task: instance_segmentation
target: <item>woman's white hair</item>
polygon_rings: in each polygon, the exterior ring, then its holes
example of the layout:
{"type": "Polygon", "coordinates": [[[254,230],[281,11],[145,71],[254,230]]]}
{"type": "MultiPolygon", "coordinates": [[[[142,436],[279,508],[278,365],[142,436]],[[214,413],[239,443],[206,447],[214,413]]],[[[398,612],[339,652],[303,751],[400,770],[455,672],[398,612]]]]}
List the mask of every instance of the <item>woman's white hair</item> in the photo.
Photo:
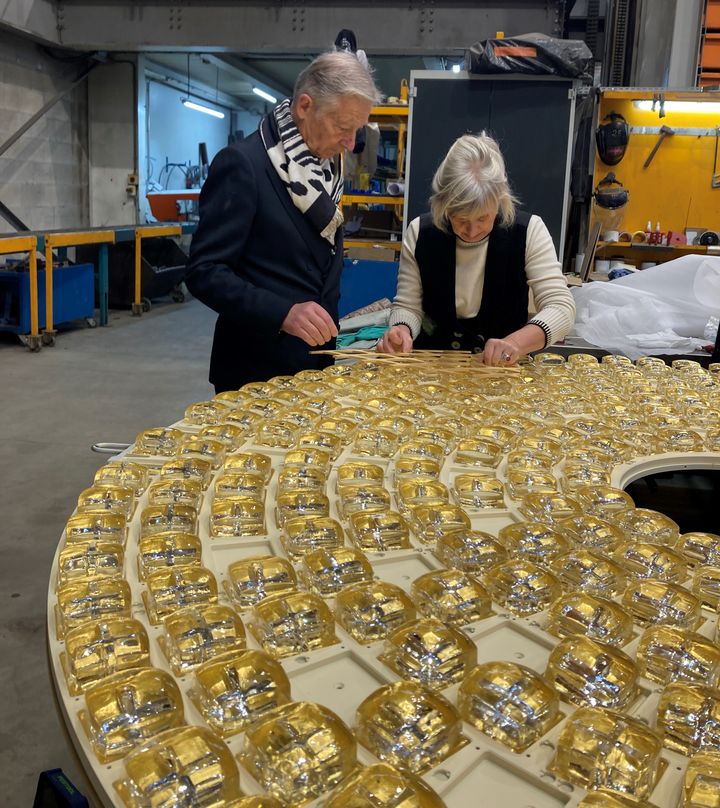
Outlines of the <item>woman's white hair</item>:
{"type": "Polygon", "coordinates": [[[457,139],[451,147],[435,173],[432,183],[432,194],[430,198],[430,208],[434,225],[441,230],[449,231],[449,217],[459,215],[474,215],[497,205],[500,225],[506,227],[513,223],[518,200],[511,191],[508,181],[503,157],[497,142],[483,132],[478,135],[464,135],[457,139]]]}
{"type": "Polygon", "coordinates": [[[302,94],[307,94],[314,100],[318,107],[323,108],[333,105],[342,96],[353,96],[366,100],[373,105],[378,103],[380,94],[373,79],[369,65],[360,61],[355,54],[343,51],[332,51],[321,54],[297,76],[292,98],[296,99],[302,94]]]}

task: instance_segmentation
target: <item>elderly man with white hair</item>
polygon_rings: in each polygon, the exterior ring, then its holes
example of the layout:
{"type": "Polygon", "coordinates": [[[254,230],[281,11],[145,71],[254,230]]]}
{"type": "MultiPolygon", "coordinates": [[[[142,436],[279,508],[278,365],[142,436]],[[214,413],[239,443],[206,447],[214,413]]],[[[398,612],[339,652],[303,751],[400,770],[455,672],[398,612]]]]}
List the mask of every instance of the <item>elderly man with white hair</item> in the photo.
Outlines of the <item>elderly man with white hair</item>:
{"type": "Polygon", "coordinates": [[[325,366],[329,359],[309,354],[312,348],[334,348],[337,331],[339,290],[342,265],[342,211],[340,205],[343,183],[339,154],[354,147],[356,131],[367,123],[371,108],[379,96],[367,64],[349,52],[331,52],[320,55],[298,76],[292,98],[282,102],[262,119],[258,130],[244,140],[217,153],[200,196],[200,221],[191,246],[186,283],[192,294],[218,313],[211,358],[210,379],[217,392],[235,389],[248,382],[325,366]]]}

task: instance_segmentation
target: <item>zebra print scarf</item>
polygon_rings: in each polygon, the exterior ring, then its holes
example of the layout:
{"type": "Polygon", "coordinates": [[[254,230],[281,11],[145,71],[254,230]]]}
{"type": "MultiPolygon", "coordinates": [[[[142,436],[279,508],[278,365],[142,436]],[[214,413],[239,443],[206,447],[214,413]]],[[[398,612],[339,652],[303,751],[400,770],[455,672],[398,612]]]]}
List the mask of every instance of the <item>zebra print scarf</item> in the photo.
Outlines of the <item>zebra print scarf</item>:
{"type": "Polygon", "coordinates": [[[293,119],[290,110],[291,99],[286,99],[261,120],[259,131],[269,158],[295,205],[307,218],[320,235],[334,245],[337,228],[342,225],[344,218],[339,204],[342,194],[343,179],[339,164],[331,160],[317,158],[310,152],[293,119]]]}

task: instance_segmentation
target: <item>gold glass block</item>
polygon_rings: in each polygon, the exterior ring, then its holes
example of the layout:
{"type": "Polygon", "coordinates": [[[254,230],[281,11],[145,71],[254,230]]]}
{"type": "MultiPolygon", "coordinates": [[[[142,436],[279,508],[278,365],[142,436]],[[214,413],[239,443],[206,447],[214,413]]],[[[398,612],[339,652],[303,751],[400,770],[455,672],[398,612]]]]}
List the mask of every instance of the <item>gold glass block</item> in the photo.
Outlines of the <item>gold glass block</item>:
{"type": "Polygon", "coordinates": [[[126,517],[118,514],[100,513],[84,513],[72,515],[66,524],[64,534],[66,543],[90,541],[104,541],[124,545],[127,537],[126,517]]]}
{"type": "Polygon", "coordinates": [[[560,735],[551,770],[562,779],[589,789],[600,789],[618,793],[636,800],[644,800],[649,796],[660,774],[662,742],[658,735],[640,720],[609,709],[583,707],[579,709],[569,718],[560,735]]]}
{"type": "Polygon", "coordinates": [[[267,455],[257,452],[237,452],[226,458],[224,467],[226,472],[234,472],[253,473],[260,474],[267,483],[272,475],[272,459],[267,455]]]}
{"type": "Polygon", "coordinates": [[[394,476],[395,486],[404,480],[412,479],[429,482],[438,479],[441,467],[439,462],[433,459],[428,458],[410,457],[398,457],[394,463],[394,476]]]}
{"type": "Polygon", "coordinates": [[[384,480],[385,472],[383,467],[373,463],[361,461],[341,463],[337,468],[337,479],[336,490],[339,491],[340,487],[348,487],[352,485],[367,486],[377,485],[382,487],[384,480]]]}
{"type": "Polygon", "coordinates": [[[443,536],[461,530],[466,531],[470,530],[471,520],[465,511],[458,506],[447,504],[421,506],[413,508],[408,515],[415,534],[422,543],[433,543],[443,536]]]}
{"type": "Polygon", "coordinates": [[[137,559],[139,580],[144,580],[148,574],[160,569],[189,566],[200,566],[202,546],[200,539],[194,534],[173,531],[169,531],[146,536],[139,540],[137,559]]]}
{"type": "Polygon", "coordinates": [[[209,534],[211,538],[227,538],[262,535],[266,533],[265,514],[265,507],[263,503],[250,498],[229,498],[227,499],[216,499],[212,502],[209,524],[209,534]]]}
{"type": "Polygon", "coordinates": [[[160,569],[148,574],[146,579],[147,589],[142,595],[148,617],[152,624],[156,625],[165,617],[178,609],[195,605],[201,606],[216,603],[218,592],[215,577],[211,571],[199,566],[170,569],[160,569]]]}
{"type": "Polygon", "coordinates": [[[188,693],[210,727],[224,737],[236,734],[244,730],[251,724],[262,719],[271,710],[290,701],[290,683],[280,663],[261,651],[236,649],[225,653],[202,664],[195,672],[195,685],[188,693]]]}
{"type": "Polygon", "coordinates": [[[676,522],[663,514],[656,511],[642,508],[629,508],[608,518],[626,534],[628,538],[640,542],[650,542],[664,545],[668,547],[675,547],[679,541],[679,528],[676,522]]]}
{"type": "Polygon", "coordinates": [[[496,467],[502,458],[503,448],[502,444],[489,438],[474,437],[462,439],[458,442],[455,458],[455,464],[462,466],[496,467]]]}
{"type": "Polygon", "coordinates": [[[351,440],[357,427],[357,423],[349,418],[334,416],[320,418],[316,424],[316,428],[320,431],[328,433],[337,436],[343,445],[348,444],[351,440]]]}
{"type": "Polygon", "coordinates": [[[305,432],[297,436],[296,444],[299,449],[310,448],[318,448],[323,450],[329,452],[333,459],[337,458],[343,448],[342,440],[339,437],[328,432],[318,431],[305,432]]]}
{"type": "Polygon", "coordinates": [[[496,661],[478,665],[471,670],[460,686],[458,694],[458,709],[462,718],[483,733],[505,745],[515,752],[522,752],[546,734],[561,718],[558,695],[536,672],[527,667],[512,662],[496,661]]]}
{"type": "Polygon", "coordinates": [[[413,440],[409,440],[400,446],[396,463],[403,459],[432,460],[439,464],[442,463],[445,453],[443,447],[429,441],[413,440]]]}
{"type": "Polygon", "coordinates": [[[550,569],[557,575],[566,592],[581,591],[607,597],[614,597],[622,593],[627,585],[627,578],[622,567],[611,559],[580,546],[555,558],[550,565],[550,569]]]}
{"type": "Polygon", "coordinates": [[[392,457],[397,451],[399,444],[399,438],[392,430],[375,427],[365,426],[360,426],[356,432],[353,446],[354,450],[358,455],[365,456],[372,456],[388,458],[392,457]]]}
{"type": "Polygon", "coordinates": [[[330,454],[326,451],[317,447],[306,447],[302,449],[294,449],[286,452],[283,462],[283,468],[312,466],[329,471],[331,459],[330,454]]]}
{"type": "Polygon", "coordinates": [[[278,424],[282,422],[285,411],[290,408],[286,402],[276,398],[256,398],[249,402],[248,407],[251,412],[260,416],[261,420],[261,424],[270,422],[278,424]]]}
{"type": "MultiPolygon", "coordinates": [[[[311,430],[316,422],[318,417],[314,412],[310,412],[304,409],[293,408],[282,411],[282,419],[292,428],[300,432],[305,432],[311,430]]],[[[294,400],[298,396],[305,400],[305,395],[296,390],[290,393],[294,400]]],[[[286,399],[288,391],[285,391],[285,394],[282,399],[286,399]]]]}
{"type": "Polygon", "coordinates": [[[408,772],[404,772],[386,763],[376,763],[359,770],[342,783],[330,796],[323,808],[445,808],[445,803],[419,778],[408,772]]]}
{"type": "Polygon", "coordinates": [[[634,538],[621,544],[615,551],[615,559],[627,573],[629,577],[644,578],[672,581],[680,583],[687,578],[687,566],[682,555],[666,546],[661,544],[638,540],[634,538]]]}
{"type": "Polygon", "coordinates": [[[372,552],[382,552],[406,548],[410,547],[409,528],[405,520],[400,514],[390,510],[384,510],[376,512],[362,512],[352,514],[350,518],[350,537],[353,543],[362,550],[372,552]]]}
{"type": "Polygon", "coordinates": [[[482,574],[490,567],[507,560],[508,556],[506,548],[492,535],[481,531],[461,530],[440,536],[437,541],[433,552],[440,562],[449,568],[459,569],[471,573],[482,574]]]}
{"type": "Polygon", "coordinates": [[[562,595],[550,606],[546,630],[556,636],[563,637],[579,634],[610,645],[623,646],[633,638],[633,623],[631,618],[615,601],[582,591],[574,591],[562,595]]]}
{"type": "Polygon", "coordinates": [[[682,534],[676,548],[684,556],[690,567],[697,565],[720,566],[720,535],[704,532],[691,532],[682,534]]]}
{"type": "Polygon", "coordinates": [[[335,607],[335,615],[338,623],[358,642],[366,644],[385,638],[403,624],[415,619],[416,613],[415,605],[407,594],[399,587],[393,584],[381,581],[370,581],[343,588],[336,596],[335,607]]]}
{"type": "Polygon", "coordinates": [[[627,799],[604,792],[591,792],[578,804],[577,808],[656,808],[648,802],[627,799]]]}
{"type": "Polygon", "coordinates": [[[529,469],[550,470],[555,463],[555,459],[549,454],[528,448],[510,450],[506,455],[507,469],[529,469]]]}
{"type": "Polygon", "coordinates": [[[381,396],[374,396],[363,399],[363,406],[378,414],[379,413],[385,413],[391,410],[395,407],[397,402],[390,398],[392,397],[379,395],[381,396]]]}
{"type": "Polygon", "coordinates": [[[236,606],[241,610],[245,610],[267,597],[291,592],[296,589],[297,581],[295,571],[291,563],[285,558],[267,555],[244,558],[231,564],[228,569],[228,578],[225,583],[226,592],[236,606]]]}
{"type": "Polygon", "coordinates": [[[195,534],[197,530],[197,509],[184,505],[169,504],[167,505],[155,505],[147,507],[141,512],[140,520],[142,537],[150,536],[160,532],[174,531],[195,534]]]}
{"type": "Polygon", "coordinates": [[[449,503],[449,493],[447,487],[438,481],[423,482],[419,480],[412,479],[404,480],[398,484],[397,491],[398,504],[401,512],[405,514],[420,506],[442,506],[449,503]]]}
{"type": "Polygon", "coordinates": [[[179,448],[177,456],[182,459],[198,459],[207,460],[211,465],[213,469],[217,469],[223,464],[227,451],[226,446],[223,442],[198,436],[189,438],[184,440],[179,448]]]}
{"type": "Polygon", "coordinates": [[[160,479],[166,479],[195,480],[199,481],[204,489],[209,485],[212,474],[212,466],[209,460],[201,458],[174,458],[164,463],[160,470],[160,479]]]}
{"type": "Polygon", "coordinates": [[[263,420],[257,428],[255,434],[254,440],[258,445],[266,447],[288,449],[296,447],[297,432],[297,428],[287,422],[283,417],[275,419],[263,420]]]}
{"type": "Polygon", "coordinates": [[[88,621],[101,619],[106,620],[130,617],[132,600],[129,584],[124,579],[82,579],[64,584],[58,587],[56,616],[57,632],[59,638],[72,629],[88,621]]]}
{"type": "Polygon", "coordinates": [[[227,413],[232,407],[230,402],[215,399],[208,401],[203,401],[192,404],[185,409],[184,414],[184,420],[191,424],[202,426],[219,424],[223,422],[227,413]]]}
{"type": "Polygon", "coordinates": [[[649,679],[666,684],[670,682],[681,681],[716,686],[720,680],[720,649],[710,640],[699,634],[671,626],[658,625],[650,627],[642,634],[637,650],[637,663],[640,674],[649,679]]]}
{"type": "Polygon", "coordinates": [[[700,600],[688,590],[675,583],[650,579],[636,579],[630,583],[623,596],[622,603],[630,611],[634,620],[642,625],[662,624],[671,625],[690,630],[694,630],[702,620],[700,600]]]}
{"type": "Polygon", "coordinates": [[[305,652],[337,643],[332,612],[321,597],[312,593],[297,592],[268,598],[255,605],[249,625],[251,632],[266,652],[276,658],[305,652]]]}
{"type": "Polygon", "coordinates": [[[232,390],[230,391],[224,391],[215,395],[212,400],[223,402],[233,409],[239,408],[245,406],[251,399],[250,395],[239,390],[232,390]]]}
{"type": "Polygon", "coordinates": [[[243,805],[243,801],[237,802],[241,795],[237,765],[228,747],[209,729],[197,725],[168,730],[158,735],[151,741],[129,755],[124,762],[127,778],[114,784],[127,808],[146,808],[150,806],[179,806],[183,804],[219,808],[243,805]]]}
{"type": "Polygon", "coordinates": [[[577,500],[571,497],[559,494],[530,493],[522,498],[519,502],[518,507],[521,513],[530,521],[544,522],[551,525],[575,516],[579,516],[582,512],[581,506],[577,500]]]}
{"type": "Polygon", "coordinates": [[[480,508],[505,508],[503,483],[492,474],[484,473],[475,473],[473,474],[461,474],[455,477],[453,482],[452,493],[458,505],[467,507],[480,508]]]}
{"type": "Polygon", "coordinates": [[[148,506],[163,506],[174,504],[192,507],[199,511],[202,498],[202,487],[200,482],[196,480],[167,479],[154,482],[148,487],[148,506]]]}
{"type": "Polygon", "coordinates": [[[390,493],[382,487],[374,483],[370,485],[352,485],[348,486],[340,485],[338,492],[339,497],[337,505],[340,516],[347,520],[354,514],[364,512],[376,512],[388,510],[391,506],[390,493]]]}
{"type": "Polygon", "coordinates": [[[167,672],[154,668],[143,668],[117,673],[87,688],[85,692],[85,709],[80,711],[79,717],[96,755],[101,763],[106,763],[123,757],[134,748],[158,733],[184,724],[184,713],[182,695],[173,677],[167,672]]]}
{"type": "Polygon", "coordinates": [[[329,498],[324,494],[317,491],[295,491],[276,495],[276,524],[282,528],[287,521],[303,517],[329,517],[329,498]]]}
{"type": "Polygon", "coordinates": [[[599,466],[603,467],[610,471],[615,464],[615,460],[611,455],[595,446],[592,447],[585,444],[583,439],[565,448],[565,458],[566,462],[577,462],[599,466]]]}
{"type": "Polygon", "coordinates": [[[712,808],[720,803],[720,755],[717,751],[705,750],[691,756],[683,778],[683,791],[677,808],[712,808]]]}
{"type": "Polygon", "coordinates": [[[590,514],[584,514],[559,521],[556,527],[562,534],[586,548],[601,553],[611,553],[625,539],[625,535],[620,529],[610,522],[590,514]]]}
{"type": "Polygon", "coordinates": [[[307,587],[324,596],[331,595],[348,585],[370,581],[373,576],[373,570],[365,554],[355,548],[341,547],[333,550],[319,549],[306,553],[302,558],[302,565],[300,573],[301,579],[307,587]]]}
{"type": "Polygon", "coordinates": [[[485,573],[483,581],[493,600],[515,614],[522,616],[533,614],[546,608],[561,594],[561,585],[556,576],[547,570],[527,560],[521,559],[502,562],[491,567],[485,573]]]}
{"type": "Polygon", "coordinates": [[[458,437],[454,431],[450,429],[442,427],[436,424],[432,424],[428,423],[417,428],[414,433],[415,439],[424,442],[428,442],[440,446],[443,450],[444,454],[449,454],[457,441],[458,437]]]}
{"type": "Polygon", "coordinates": [[[607,707],[621,709],[628,707],[638,695],[638,670],[633,660],[619,648],[594,640],[587,636],[575,634],[562,639],[550,654],[544,676],[555,688],[564,700],[582,706],[607,707]]]}
{"type": "Polygon", "coordinates": [[[281,539],[284,549],[291,558],[296,559],[313,550],[321,548],[333,550],[342,546],[344,541],[343,530],[339,522],[329,517],[315,517],[311,516],[290,519],[285,522],[281,539]]]}
{"type": "Polygon", "coordinates": [[[533,451],[552,458],[555,464],[560,461],[564,453],[562,444],[556,439],[539,434],[521,434],[516,437],[511,448],[514,451],[533,451]]]}
{"type": "Polygon", "coordinates": [[[149,479],[148,470],[142,464],[124,461],[110,462],[98,469],[94,477],[94,486],[109,485],[132,489],[135,496],[140,496],[147,487],[149,479]]]}
{"type": "Polygon", "coordinates": [[[367,697],[358,707],[356,736],[359,742],[379,758],[403,769],[419,773],[436,765],[459,749],[467,741],[462,735],[462,723],[456,708],[443,696],[417,683],[401,681],[380,688],[367,697]]]}
{"type": "Polygon", "coordinates": [[[130,618],[113,618],[86,622],[67,632],[65,639],[65,649],[61,656],[61,661],[71,695],[78,695],[91,685],[115,673],[132,669],[150,666],[149,638],[145,627],[137,620],[130,618]]]}
{"type": "Polygon", "coordinates": [[[237,451],[246,439],[245,432],[240,427],[223,422],[219,424],[203,426],[198,435],[199,438],[213,440],[222,443],[225,447],[227,453],[237,451]]]}
{"type": "Polygon", "coordinates": [[[566,461],[563,467],[562,472],[561,484],[564,491],[572,497],[582,485],[610,485],[611,475],[608,469],[602,465],[586,463],[576,460],[574,461],[566,461]]]}
{"type": "Polygon", "coordinates": [[[225,417],[224,423],[240,431],[246,438],[254,435],[256,429],[261,420],[261,416],[255,413],[250,412],[244,409],[237,409],[229,411],[225,417]]]}
{"type": "Polygon", "coordinates": [[[186,434],[177,429],[160,427],[146,430],[138,434],[133,445],[130,450],[130,454],[150,456],[170,457],[174,456],[186,434]]]}
{"type": "Polygon", "coordinates": [[[368,422],[375,414],[373,411],[366,407],[362,406],[348,406],[339,408],[333,413],[333,417],[341,418],[345,418],[354,422],[356,425],[368,422]]]}
{"type": "Polygon", "coordinates": [[[376,428],[387,429],[396,432],[401,442],[406,440],[412,435],[415,430],[415,425],[411,419],[407,418],[402,415],[391,412],[373,418],[367,425],[376,428]]]}
{"type": "Polygon", "coordinates": [[[324,493],[328,482],[325,470],[314,466],[296,466],[281,469],[278,476],[277,493],[282,494],[289,492],[302,491],[316,491],[324,493]]]}
{"type": "Polygon", "coordinates": [[[708,429],[705,435],[705,450],[713,452],[720,452],[720,429],[714,428],[716,429],[708,429]]]}
{"type": "Polygon", "coordinates": [[[77,513],[109,513],[123,515],[126,519],[131,517],[135,507],[135,496],[132,488],[110,485],[103,485],[99,486],[93,486],[83,491],[78,497],[77,508],[77,513]]]}
{"type": "Polygon", "coordinates": [[[165,635],[160,642],[176,676],[181,676],[194,667],[231,649],[245,648],[246,633],[240,618],[234,610],[225,605],[213,604],[205,606],[193,606],[176,611],[163,619],[165,635]]]}
{"type": "Polygon", "coordinates": [[[720,690],[708,686],[695,683],[675,682],[667,685],[661,695],[658,703],[656,725],[658,731],[663,737],[663,743],[667,748],[686,756],[701,751],[716,751],[720,746],[720,690]]]}
{"type": "Polygon", "coordinates": [[[104,579],[123,578],[124,552],[121,544],[108,541],[99,541],[91,540],[66,543],[58,554],[57,575],[57,584],[61,585],[79,579],[104,579]]]}
{"type": "Polygon", "coordinates": [[[264,502],[266,492],[264,480],[260,473],[244,472],[235,472],[223,471],[215,478],[214,489],[215,499],[249,499],[264,502]]]}
{"type": "Polygon", "coordinates": [[[306,702],[298,702],[280,706],[267,713],[264,718],[248,728],[244,740],[244,747],[239,757],[241,763],[269,793],[279,799],[284,799],[291,795],[293,804],[299,805],[318,797],[336,786],[356,768],[356,742],[353,734],[337,715],[322,705],[306,702]]]}
{"type": "Polygon", "coordinates": [[[584,513],[596,516],[601,519],[610,519],[619,512],[634,508],[634,501],[625,491],[606,485],[580,486],[574,494],[584,513]]]}
{"type": "Polygon", "coordinates": [[[460,570],[449,569],[428,572],[413,581],[411,594],[421,613],[427,617],[433,617],[446,623],[458,625],[484,619],[492,614],[490,596],[480,582],[469,574],[460,570]]]}
{"type": "Polygon", "coordinates": [[[695,569],[692,579],[692,591],[701,601],[703,605],[715,611],[720,611],[720,567],[715,567],[703,566],[695,569]]]}
{"type": "Polygon", "coordinates": [[[418,682],[430,688],[439,690],[461,680],[477,662],[477,650],[475,645],[460,629],[433,617],[427,617],[403,624],[388,634],[380,660],[403,679],[418,682]]]}
{"type": "Polygon", "coordinates": [[[657,430],[655,434],[655,439],[654,450],[659,453],[668,452],[700,452],[704,451],[704,440],[701,434],[695,430],[675,427],[665,427],[657,430]]]}
{"type": "Polygon", "coordinates": [[[523,557],[538,563],[548,563],[558,556],[567,552],[571,549],[572,545],[558,530],[542,522],[516,522],[501,528],[498,534],[498,539],[507,549],[511,556],[523,557]]]}

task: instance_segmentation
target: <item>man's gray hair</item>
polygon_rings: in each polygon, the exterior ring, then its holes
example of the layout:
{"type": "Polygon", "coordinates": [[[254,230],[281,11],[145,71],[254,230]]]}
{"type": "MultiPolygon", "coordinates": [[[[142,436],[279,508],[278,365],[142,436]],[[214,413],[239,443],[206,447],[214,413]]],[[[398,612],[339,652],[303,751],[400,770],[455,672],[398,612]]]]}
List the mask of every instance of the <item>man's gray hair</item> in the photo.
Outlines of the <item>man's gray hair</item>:
{"type": "Polygon", "coordinates": [[[303,93],[309,95],[320,108],[334,104],[341,96],[353,96],[366,100],[373,105],[378,103],[380,96],[369,67],[361,62],[353,53],[342,51],[332,51],[320,55],[298,75],[292,96],[295,101],[303,93]]]}
{"type": "Polygon", "coordinates": [[[474,215],[497,205],[501,227],[513,224],[515,216],[515,206],[518,200],[513,194],[508,183],[504,160],[497,142],[483,132],[478,135],[463,135],[455,141],[435,173],[432,183],[433,193],[429,201],[434,225],[441,230],[449,231],[449,217],[457,215],[474,215]]]}

